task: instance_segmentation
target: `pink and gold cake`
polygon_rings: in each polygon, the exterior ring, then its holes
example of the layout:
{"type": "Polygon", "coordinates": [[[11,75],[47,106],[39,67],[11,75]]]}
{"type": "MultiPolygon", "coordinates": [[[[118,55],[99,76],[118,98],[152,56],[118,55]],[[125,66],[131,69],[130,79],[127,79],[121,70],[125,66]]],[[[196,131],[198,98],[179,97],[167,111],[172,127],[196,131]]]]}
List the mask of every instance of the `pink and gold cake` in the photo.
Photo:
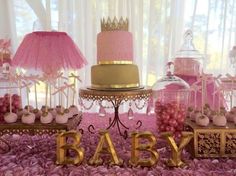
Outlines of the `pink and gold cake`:
{"type": "Polygon", "coordinates": [[[92,88],[101,89],[114,89],[131,88],[135,88],[139,87],[139,71],[137,65],[133,64],[133,39],[132,35],[128,30],[128,19],[124,20],[122,18],[118,21],[115,17],[112,22],[109,17],[108,20],[103,19],[101,22],[101,31],[97,37],[97,59],[98,65],[92,66],[91,71],[91,78],[92,88]]]}

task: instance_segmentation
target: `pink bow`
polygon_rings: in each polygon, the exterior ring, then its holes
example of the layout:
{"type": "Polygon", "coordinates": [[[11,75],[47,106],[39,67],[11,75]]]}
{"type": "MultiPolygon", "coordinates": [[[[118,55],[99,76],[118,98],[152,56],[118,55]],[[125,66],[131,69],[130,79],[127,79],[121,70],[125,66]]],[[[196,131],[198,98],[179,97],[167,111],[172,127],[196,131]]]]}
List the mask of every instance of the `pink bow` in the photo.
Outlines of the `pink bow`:
{"type": "Polygon", "coordinates": [[[26,88],[29,93],[30,91],[30,87],[28,87],[32,84],[30,83],[22,82],[23,86],[20,87],[22,88],[26,88]]]}
{"type": "Polygon", "coordinates": [[[67,85],[59,87],[56,87],[54,88],[58,90],[54,92],[51,94],[54,95],[60,92],[62,92],[66,97],[66,93],[64,91],[67,87],[67,85]]]}
{"type": "Polygon", "coordinates": [[[81,83],[82,81],[79,76],[74,75],[76,74],[71,73],[71,74],[72,75],[68,76],[76,79],[80,81],[81,83]]]}
{"type": "Polygon", "coordinates": [[[73,84],[67,84],[65,81],[64,83],[67,88],[71,88],[71,90],[75,93],[76,92],[75,87],[75,85],[73,84]]]}
{"type": "Polygon", "coordinates": [[[35,84],[39,84],[37,85],[41,84],[39,82],[40,77],[39,79],[39,75],[34,75],[30,74],[32,75],[25,77],[27,81],[28,80],[34,83],[35,84]]]}

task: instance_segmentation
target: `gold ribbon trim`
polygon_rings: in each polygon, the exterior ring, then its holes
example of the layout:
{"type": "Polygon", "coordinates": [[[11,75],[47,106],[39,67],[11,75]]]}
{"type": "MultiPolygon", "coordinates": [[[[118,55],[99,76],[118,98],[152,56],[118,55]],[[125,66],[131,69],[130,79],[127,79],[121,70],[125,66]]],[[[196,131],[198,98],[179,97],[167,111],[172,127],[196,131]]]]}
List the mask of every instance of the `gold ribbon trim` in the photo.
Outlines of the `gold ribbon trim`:
{"type": "Polygon", "coordinates": [[[123,60],[115,60],[117,61],[113,60],[114,61],[106,60],[102,60],[104,61],[99,61],[98,64],[133,64],[133,61],[123,60]]]}
{"type": "Polygon", "coordinates": [[[92,87],[95,88],[128,88],[139,87],[139,83],[135,84],[118,84],[104,85],[100,85],[92,84],[92,87]]]}

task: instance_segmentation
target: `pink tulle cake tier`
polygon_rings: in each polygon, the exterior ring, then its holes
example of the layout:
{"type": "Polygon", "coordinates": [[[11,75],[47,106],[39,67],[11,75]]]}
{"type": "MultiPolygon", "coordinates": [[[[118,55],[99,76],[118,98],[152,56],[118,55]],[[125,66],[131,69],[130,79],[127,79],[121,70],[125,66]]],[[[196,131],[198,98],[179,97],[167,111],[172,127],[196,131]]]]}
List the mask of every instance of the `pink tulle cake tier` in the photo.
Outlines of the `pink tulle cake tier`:
{"type": "Polygon", "coordinates": [[[177,75],[194,76],[199,76],[200,74],[201,66],[200,62],[193,58],[187,57],[189,58],[176,58],[174,62],[175,69],[174,70],[174,74],[177,75]]]}
{"type": "Polygon", "coordinates": [[[131,64],[133,60],[133,40],[132,35],[130,32],[126,31],[121,31],[117,30],[115,31],[104,31],[99,33],[97,37],[97,56],[98,64],[114,64],[116,63],[131,64]]]}

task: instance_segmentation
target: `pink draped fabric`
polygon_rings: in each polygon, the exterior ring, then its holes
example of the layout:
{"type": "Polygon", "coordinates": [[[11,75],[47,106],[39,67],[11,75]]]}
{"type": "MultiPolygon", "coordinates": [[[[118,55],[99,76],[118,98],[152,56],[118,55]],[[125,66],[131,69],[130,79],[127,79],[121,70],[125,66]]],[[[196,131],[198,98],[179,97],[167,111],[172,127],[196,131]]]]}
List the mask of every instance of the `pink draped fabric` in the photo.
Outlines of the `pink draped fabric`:
{"type": "Polygon", "coordinates": [[[87,62],[85,58],[79,49],[75,44],[71,38],[64,32],[46,32],[35,32],[27,34],[18,49],[13,59],[13,66],[16,66],[28,69],[32,69],[41,70],[46,73],[51,73],[57,71],[61,69],[78,69],[83,67],[87,62]]]}

